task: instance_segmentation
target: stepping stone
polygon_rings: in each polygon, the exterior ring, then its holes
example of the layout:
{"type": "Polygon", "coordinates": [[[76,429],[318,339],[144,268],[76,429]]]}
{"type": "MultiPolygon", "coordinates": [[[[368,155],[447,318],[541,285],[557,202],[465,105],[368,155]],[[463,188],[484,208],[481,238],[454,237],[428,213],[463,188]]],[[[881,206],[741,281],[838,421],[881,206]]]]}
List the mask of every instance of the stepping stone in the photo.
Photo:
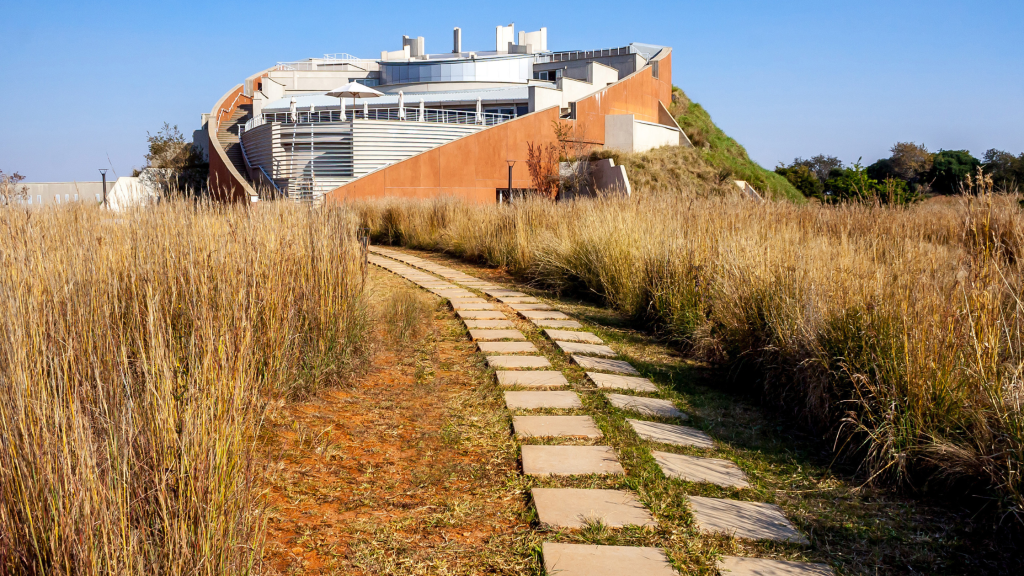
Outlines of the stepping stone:
{"type": "Polygon", "coordinates": [[[525,336],[518,330],[494,330],[472,329],[469,332],[472,340],[498,341],[499,340],[515,340],[526,341],[525,336]]]}
{"type": "Polygon", "coordinates": [[[484,353],[534,353],[539,351],[535,345],[529,342],[478,342],[478,349],[484,353]]]}
{"type": "Polygon", "coordinates": [[[552,408],[569,409],[582,408],[582,404],[576,392],[568,391],[506,391],[504,394],[506,405],[509,409],[529,409],[552,408]]]}
{"type": "Polygon", "coordinates": [[[528,295],[524,293],[516,291],[503,289],[493,289],[491,290],[485,290],[485,294],[486,293],[491,296],[496,298],[511,297],[528,297],[528,295]]]}
{"type": "Polygon", "coordinates": [[[530,310],[550,310],[552,309],[549,305],[541,303],[511,303],[510,306],[513,310],[519,311],[530,310]]]}
{"type": "Polygon", "coordinates": [[[571,318],[562,312],[550,310],[548,311],[536,310],[530,310],[528,311],[519,311],[518,313],[526,319],[537,320],[544,319],[567,320],[571,318]]]}
{"type": "Polygon", "coordinates": [[[666,477],[684,480],[691,482],[706,482],[724,487],[745,488],[749,487],[746,477],[736,464],[728,460],[709,458],[704,458],[664,452],[652,451],[653,456],[666,477]]]}
{"type": "Polygon", "coordinates": [[[554,342],[565,354],[589,354],[603,356],[615,356],[618,354],[608,346],[601,344],[591,344],[574,342],[556,341],[554,342]]]}
{"type": "Polygon", "coordinates": [[[540,356],[487,356],[487,362],[490,367],[497,368],[539,368],[550,367],[551,365],[547,358],[540,356]]]}
{"type": "Polygon", "coordinates": [[[731,556],[723,556],[718,565],[720,576],[834,576],[834,572],[828,565],[822,564],[795,562],[731,556]]]}
{"type": "Polygon", "coordinates": [[[620,409],[633,411],[644,415],[687,420],[688,416],[676,408],[673,402],[668,400],[617,394],[607,394],[606,396],[613,406],[620,409]]]}
{"type": "Polygon", "coordinates": [[[624,475],[624,471],[613,449],[607,446],[554,446],[526,445],[522,448],[522,461],[524,474],[535,476],[601,474],[624,475]]]}
{"type": "Polygon", "coordinates": [[[470,299],[461,299],[452,302],[452,306],[456,311],[461,310],[468,310],[472,311],[479,310],[496,310],[496,304],[484,302],[465,302],[462,300],[472,300],[470,299]]]}
{"type": "Polygon", "coordinates": [[[649,441],[681,446],[689,446],[701,448],[713,448],[713,440],[704,432],[688,427],[671,424],[627,419],[627,421],[640,437],[649,441]]]}
{"type": "Polygon", "coordinates": [[[791,524],[778,506],[762,503],[692,496],[688,496],[693,515],[699,529],[703,532],[728,534],[752,540],[759,540],[763,539],[808,544],[808,540],[801,535],[791,524]]]}
{"type": "Polygon", "coordinates": [[[518,438],[541,437],[572,437],[599,438],[603,435],[594,422],[592,416],[514,416],[513,421],[513,428],[518,438]]]}
{"type": "MultiPolygon", "coordinates": [[[[473,298],[462,298],[451,300],[450,301],[453,307],[456,306],[460,306],[472,304],[488,304],[494,307],[494,304],[483,298],[475,297],[473,298]]],[[[468,309],[474,309],[473,307],[468,309]]]]}
{"type": "Polygon", "coordinates": [[[527,296],[523,297],[501,296],[503,297],[497,297],[498,300],[509,305],[514,304],[539,303],[540,301],[536,298],[527,296]]]}
{"type": "Polygon", "coordinates": [[[621,373],[619,374],[639,375],[639,372],[628,363],[624,361],[578,355],[575,354],[571,356],[572,360],[586,370],[590,370],[621,373]]]}
{"type": "Polygon", "coordinates": [[[467,319],[483,320],[484,319],[506,319],[506,315],[498,310],[458,310],[457,313],[460,318],[467,319]]]}
{"type": "Polygon", "coordinates": [[[593,372],[587,372],[586,375],[599,388],[604,388],[628,390],[647,392],[657,392],[658,388],[649,380],[645,378],[593,372]]]}
{"type": "Polygon", "coordinates": [[[514,328],[514,324],[508,320],[463,320],[464,324],[470,329],[483,329],[506,328],[514,328]]]}
{"type": "Polygon", "coordinates": [[[542,328],[574,328],[579,329],[584,327],[579,322],[572,320],[562,320],[540,319],[531,319],[531,322],[535,325],[542,328]]]}
{"type": "Polygon", "coordinates": [[[585,528],[588,522],[599,522],[607,527],[618,528],[629,525],[651,527],[658,526],[652,516],[633,494],[627,491],[600,489],[565,489],[533,488],[531,492],[537,510],[540,523],[559,528],[585,528]]]}
{"type": "Polygon", "coordinates": [[[547,337],[554,341],[583,342],[593,344],[603,344],[602,339],[590,332],[581,332],[552,329],[547,329],[543,331],[547,337]]]}
{"type": "MultiPolygon", "coordinates": [[[[498,371],[496,374],[499,385],[504,386],[539,387],[556,387],[567,386],[568,382],[562,374],[558,371],[498,371]]],[[[507,358],[517,358],[515,357],[504,357],[507,358]]]]}
{"type": "Polygon", "coordinates": [[[439,296],[450,299],[467,298],[474,298],[478,296],[471,292],[463,290],[433,290],[429,290],[439,296]]]}
{"type": "Polygon", "coordinates": [[[593,545],[585,544],[567,544],[544,542],[542,548],[545,573],[550,576],[620,576],[624,575],[637,576],[679,576],[672,567],[665,552],[661,548],[593,545]]]}

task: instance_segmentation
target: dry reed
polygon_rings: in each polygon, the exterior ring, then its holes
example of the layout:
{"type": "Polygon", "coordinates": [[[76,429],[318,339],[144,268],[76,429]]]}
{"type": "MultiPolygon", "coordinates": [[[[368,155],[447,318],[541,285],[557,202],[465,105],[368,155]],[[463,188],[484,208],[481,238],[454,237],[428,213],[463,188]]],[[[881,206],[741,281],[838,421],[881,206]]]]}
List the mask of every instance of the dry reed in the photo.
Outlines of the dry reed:
{"type": "Polygon", "coordinates": [[[1003,496],[1004,509],[1020,513],[1024,507],[1021,461],[1024,456],[1024,419],[1021,408],[1024,357],[1021,254],[1024,221],[1014,198],[987,196],[901,208],[858,205],[831,207],[777,203],[758,205],[733,198],[702,198],[675,193],[561,203],[526,201],[510,207],[470,205],[451,200],[421,202],[389,200],[359,206],[376,240],[448,253],[505,268],[513,275],[550,289],[593,294],[703,358],[724,363],[735,379],[792,411],[836,442],[836,451],[863,465],[869,479],[907,486],[935,485],[1003,496]]]}
{"type": "Polygon", "coordinates": [[[262,525],[251,454],[254,434],[265,397],[306,393],[346,370],[357,353],[364,322],[362,259],[349,213],[342,210],[313,211],[283,204],[251,210],[170,201],[150,210],[115,215],[93,208],[0,211],[0,542],[0,574],[243,574],[259,571],[262,525]]]}

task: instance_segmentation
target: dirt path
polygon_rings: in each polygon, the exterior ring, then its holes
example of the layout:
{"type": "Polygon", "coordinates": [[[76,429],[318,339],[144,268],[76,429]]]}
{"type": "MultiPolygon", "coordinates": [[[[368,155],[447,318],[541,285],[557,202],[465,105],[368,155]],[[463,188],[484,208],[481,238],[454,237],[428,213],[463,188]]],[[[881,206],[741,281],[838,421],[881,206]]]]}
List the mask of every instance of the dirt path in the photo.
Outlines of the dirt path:
{"type": "Polygon", "coordinates": [[[265,559],[272,571],[283,574],[425,574],[522,573],[530,571],[531,555],[516,534],[528,531],[521,492],[508,482],[518,464],[500,399],[452,313],[439,306],[440,299],[387,274],[371,270],[373,290],[384,317],[372,337],[377,346],[369,372],[345,386],[327,390],[303,402],[282,405],[273,410],[261,439],[269,489],[268,540],[265,559]],[[392,327],[415,326],[404,343],[388,330],[387,316],[417,300],[425,311],[421,324],[405,318],[390,318],[392,327]]]}

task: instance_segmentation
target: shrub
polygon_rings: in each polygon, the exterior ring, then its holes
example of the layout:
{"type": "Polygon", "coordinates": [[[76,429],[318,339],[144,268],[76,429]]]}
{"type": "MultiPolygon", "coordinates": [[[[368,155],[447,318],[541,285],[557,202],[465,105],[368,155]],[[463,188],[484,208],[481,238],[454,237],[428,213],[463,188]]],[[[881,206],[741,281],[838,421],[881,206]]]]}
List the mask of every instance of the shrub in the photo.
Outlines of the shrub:
{"type": "Polygon", "coordinates": [[[776,173],[784,177],[798,190],[807,197],[820,197],[823,190],[823,184],[813,172],[807,166],[801,165],[791,167],[786,167],[780,166],[775,169],[776,173]]]}

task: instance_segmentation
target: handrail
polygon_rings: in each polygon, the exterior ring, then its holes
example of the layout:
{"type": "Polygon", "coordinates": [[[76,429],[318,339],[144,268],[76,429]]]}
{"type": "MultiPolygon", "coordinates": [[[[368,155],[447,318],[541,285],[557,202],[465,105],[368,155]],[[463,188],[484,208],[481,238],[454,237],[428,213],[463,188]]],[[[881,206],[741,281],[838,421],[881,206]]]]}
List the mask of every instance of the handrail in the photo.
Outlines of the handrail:
{"type": "MultiPolygon", "coordinates": [[[[406,107],[402,109],[396,108],[372,108],[365,112],[360,108],[348,109],[346,120],[416,121],[434,123],[493,126],[513,119],[515,115],[491,113],[481,113],[459,110],[435,109],[424,109],[421,120],[419,107],[406,107]],[[399,111],[404,110],[404,114],[399,111]]],[[[341,122],[340,110],[322,110],[313,112],[303,111],[296,111],[297,118],[292,118],[290,112],[264,113],[247,121],[244,130],[250,130],[269,122],[292,124],[293,123],[310,123],[341,122]]]]}
{"type": "Polygon", "coordinates": [[[639,54],[646,60],[650,60],[650,53],[638,51],[633,45],[629,46],[605,49],[591,50],[575,50],[551,52],[548,56],[551,62],[563,61],[577,59],[584,59],[613,56],[633,54],[639,54]]]}
{"type": "Polygon", "coordinates": [[[220,126],[220,122],[223,114],[229,112],[234,106],[240,97],[244,96],[244,89],[236,95],[231,104],[230,103],[226,109],[222,107],[218,113],[217,118],[217,129],[219,130],[220,126]]]}

